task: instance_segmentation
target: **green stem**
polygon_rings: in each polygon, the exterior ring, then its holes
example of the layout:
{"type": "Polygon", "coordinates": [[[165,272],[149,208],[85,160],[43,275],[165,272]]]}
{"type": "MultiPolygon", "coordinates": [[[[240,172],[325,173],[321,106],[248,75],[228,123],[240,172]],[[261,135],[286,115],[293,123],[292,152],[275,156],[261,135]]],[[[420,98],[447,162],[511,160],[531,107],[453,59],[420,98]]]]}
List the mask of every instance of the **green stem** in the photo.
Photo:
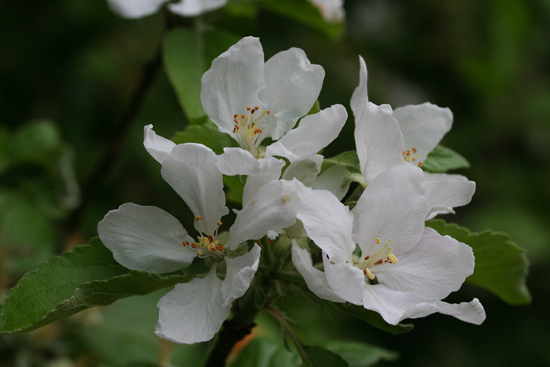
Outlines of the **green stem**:
{"type": "Polygon", "coordinates": [[[267,306],[266,309],[269,312],[278,320],[283,327],[289,334],[299,353],[303,361],[311,364],[307,355],[303,347],[301,342],[296,334],[293,329],[284,317],[277,309],[272,306],[267,306]]]}

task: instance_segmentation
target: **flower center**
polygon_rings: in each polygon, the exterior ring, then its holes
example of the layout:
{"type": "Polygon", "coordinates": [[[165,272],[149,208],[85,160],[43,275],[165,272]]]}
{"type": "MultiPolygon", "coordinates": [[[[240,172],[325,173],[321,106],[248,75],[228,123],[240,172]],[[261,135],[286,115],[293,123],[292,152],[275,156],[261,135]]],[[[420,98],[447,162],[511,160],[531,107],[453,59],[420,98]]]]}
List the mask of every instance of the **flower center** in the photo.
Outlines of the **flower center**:
{"type": "Polygon", "coordinates": [[[261,153],[258,149],[261,139],[258,139],[262,132],[262,125],[265,120],[264,117],[270,114],[270,110],[260,110],[258,106],[254,107],[246,107],[246,114],[234,114],[234,123],[235,123],[233,131],[235,138],[241,147],[249,151],[257,158],[259,158],[261,153]]]}
{"type": "MultiPolygon", "coordinates": [[[[363,258],[364,253],[360,256],[354,255],[354,266],[355,266],[363,270],[364,275],[370,279],[371,281],[376,279],[376,276],[374,274],[374,268],[379,265],[387,263],[396,264],[398,261],[395,255],[392,253],[393,247],[390,246],[392,239],[386,241],[383,247],[382,247],[377,251],[373,254],[367,255],[363,258]]],[[[378,246],[381,242],[380,238],[376,238],[376,243],[378,246]]]]}
{"type": "MultiPolygon", "coordinates": [[[[402,155],[405,162],[409,162],[415,164],[416,164],[416,161],[419,156],[419,154],[417,154],[417,149],[413,147],[411,150],[407,150],[403,151],[402,155]],[[412,150],[412,155],[411,153],[412,150]]],[[[422,162],[419,162],[417,163],[418,167],[422,167],[422,162]]]]}
{"type": "MultiPolygon", "coordinates": [[[[212,257],[216,260],[221,260],[225,254],[225,248],[220,243],[217,239],[217,234],[218,230],[216,229],[214,236],[210,235],[206,235],[201,232],[197,238],[197,242],[190,243],[187,241],[185,241],[181,244],[185,247],[190,247],[197,250],[197,256],[203,258],[212,257]]],[[[203,218],[199,215],[195,216],[195,221],[201,221],[203,218]]],[[[223,223],[219,220],[217,223],[218,227],[223,223]]]]}

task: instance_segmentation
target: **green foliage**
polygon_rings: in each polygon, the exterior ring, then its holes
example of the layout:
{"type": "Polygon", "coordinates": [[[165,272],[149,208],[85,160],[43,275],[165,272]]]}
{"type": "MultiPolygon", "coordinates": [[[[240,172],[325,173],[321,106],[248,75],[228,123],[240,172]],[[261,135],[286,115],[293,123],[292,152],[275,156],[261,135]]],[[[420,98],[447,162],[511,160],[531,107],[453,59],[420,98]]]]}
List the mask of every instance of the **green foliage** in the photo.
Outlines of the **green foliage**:
{"type": "Polygon", "coordinates": [[[239,355],[235,361],[229,366],[234,367],[298,367],[300,364],[300,356],[296,353],[292,353],[287,350],[283,346],[273,342],[267,338],[263,337],[259,337],[252,340],[239,355]]]}
{"type": "Polygon", "coordinates": [[[188,125],[184,131],[177,133],[170,139],[177,144],[190,143],[195,143],[202,144],[212,149],[217,154],[223,154],[223,148],[231,146],[233,141],[227,134],[220,132],[211,122],[206,124],[202,124],[188,125]]]}
{"type": "Polygon", "coordinates": [[[265,8],[288,18],[311,27],[325,34],[330,40],[338,40],[343,36],[344,30],[344,23],[332,24],[325,21],[321,15],[318,9],[309,2],[305,0],[264,0],[259,3],[265,8]]]}
{"type": "Polygon", "coordinates": [[[467,281],[487,289],[509,304],[516,305],[528,304],[532,299],[525,283],[528,270],[528,261],[523,249],[511,241],[507,234],[488,230],[480,233],[472,232],[455,224],[449,224],[440,219],[427,221],[427,225],[442,235],[448,235],[472,247],[475,258],[475,265],[474,274],[467,278],[467,281]]]}
{"type": "Polygon", "coordinates": [[[239,37],[227,32],[215,29],[193,30],[179,28],[168,33],[164,38],[163,47],[164,65],[169,79],[178,97],[180,104],[191,123],[200,123],[205,121],[205,115],[200,98],[201,82],[202,75],[210,66],[213,59],[217,57],[238,41],[239,37]]]}
{"type": "Polygon", "coordinates": [[[33,330],[91,307],[108,305],[119,299],[135,295],[143,295],[165,287],[192,280],[192,276],[175,274],[162,276],[141,271],[131,271],[118,264],[114,259],[111,252],[103,245],[99,239],[95,238],[87,245],[77,247],[73,252],[66,252],[26,274],[8,294],[1,308],[0,323],[0,333],[13,333],[33,330]]]}
{"type": "Polygon", "coordinates": [[[346,168],[350,171],[354,173],[361,173],[359,159],[356,151],[347,151],[330,158],[325,158],[322,165],[322,171],[323,171],[333,165],[338,165],[342,166],[346,168]]]}
{"type": "Polygon", "coordinates": [[[389,351],[383,348],[373,345],[357,342],[353,342],[331,341],[323,347],[339,355],[348,363],[349,367],[367,367],[376,365],[379,361],[393,361],[399,358],[399,354],[397,352],[389,351]]]}
{"type": "Polygon", "coordinates": [[[348,363],[340,356],[331,351],[321,347],[317,346],[303,346],[306,355],[308,360],[304,360],[302,366],[305,367],[349,367],[348,363]]]}
{"type": "Polygon", "coordinates": [[[469,168],[470,166],[469,162],[466,159],[456,152],[448,148],[441,146],[437,146],[433,151],[429,153],[427,159],[422,163],[422,167],[425,171],[433,173],[443,173],[452,170],[465,168],[469,168]]]}
{"type": "Polygon", "coordinates": [[[401,334],[412,330],[413,326],[412,324],[403,324],[391,325],[384,321],[381,315],[377,312],[365,309],[364,307],[355,305],[348,303],[343,304],[324,301],[322,302],[327,310],[335,309],[354,317],[358,318],[379,329],[394,334],[401,334]]]}

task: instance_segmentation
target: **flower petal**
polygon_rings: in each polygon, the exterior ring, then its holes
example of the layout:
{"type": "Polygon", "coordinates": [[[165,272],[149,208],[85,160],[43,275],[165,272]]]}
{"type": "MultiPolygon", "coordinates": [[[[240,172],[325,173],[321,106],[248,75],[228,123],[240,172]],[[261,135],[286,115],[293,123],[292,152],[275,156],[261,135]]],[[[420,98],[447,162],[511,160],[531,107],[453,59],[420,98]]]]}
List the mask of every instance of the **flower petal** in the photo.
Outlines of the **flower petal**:
{"type": "Polygon", "coordinates": [[[122,17],[127,18],[134,19],[139,18],[153,14],[157,12],[163,3],[167,2],[169,0],[108,0],[108,4],[113,11],[122,17]]]}
{"type": "Polygon", "coordinates": [[[282,168],[284,165],[284,161],[271,157],[267,157],[263,159],[256,159],[249,151],[239,148],[232,148],[226,147],[224,149],[224,153],[217,157],[217,161],[216,166],[223,174],[231,176],[238,175],[259,175],[264,173],[276,166],[280,166],[282,168]]]}
{"type": "Polygon", "coordinates": [[[428,300],[440,300],[446,297],[451,293],[459,289],[467,277],[473,273],[474,267],[474,255],[470,247],[448,236],[442,236],[438,234],[422,236],[419,243],[408,251],[398,256],[398,264],[387,263],[376,267],[375,272],[379,283],[391,289],[404,292],[413,292],[428,300]]]}
{"type": "Polygon", "coordinates": [[[352,95],[350,103],[352,111],[356,120],[359,118],[363,112],[364,109],[368,103],[368,99],[367,80],[368,75],[365,60],[359,55],[360,69],[359,75],[360,81],[358,87],[354,91],[352,95]]]}
{"type": "Polygon", "coordinates": [[[347,262],[334,264],[329,260],[327,258],[325,253],[323,251],[323,256],[324,268],[328,283],[336,295],[349,302],[358,305],[362,305],[363,291],[363,287],[365,284],[365,276],[361,270],[347,262]]]}
{"type": "Polygon", "coordinates": [[[345,262],[352,260],[352,254],[355,249],[355,243],[352,239],[353,216],[350,212],[348,207],[344,205],[330,192],[323,190],[315,190],[301,185],[298,190],[298,194],[300,198],[300,209],[297,216],[302,222],[305,229],[308,235],[315,243],[319,247],[328,254],[332,262],[345,262]]]}
{"type": "Polygon", "coordinates": [[[435,174],[424,172],[425,178],[425,195],[428,201],[428,205],[430,208],[427,219],[430,219],[439,214],[454,213],[453,208],[465,205],[469,203],[475,191],[475,182],[469,181],[466,177],[459,175],[439,174],[435,174]]]}
{"type": "Polygon", "coordinates": [[[262,125],[262,129],[266,135],[270,135],[274,140],[278,140],[293,127],[298,119],[307,114],[315,102],[320,92],[325,73],[321,66],[311,64],[303,50],[296,48],[291,49],[277,53],[266,62],[264,72],[265,88],[259,92],[259,98],[264,104],[264,108],[272,112],[269,116],[271,120],[262,125]]]}
{"type": "Polygon", "coordinates": [[[447,108],[442,108],[430,103],[426,103],[419,105],[410,105],[398,108],[393,113],[394,118],[398,121],[405,143],[405,149],[410,150],[414,147],[417,151],[418,157],[416,161],[424,162],[428,154],[435,148],[442,138],[450,129],[452,125],[453,117],[452,112],[447,108]]]}
{"type": "Polygon", "coordinates": [[[249,205],[256,197],[257,191],[267,184],[268,182],[279,179],[281,175],[281,171],[284,166],[285,162],[281,160],[276,160],[278,164],[273,164],[267,171],[261,174],[257,175],[249,175],[246,180],[246,183],[243,189],[242,205],[245,207],[249,205]]]}
{"type": "Polygon", "coordinates": [[[310,0],[319,10],[325,21],[332,23],[340,23],[344,21],[345,13],[343,6],[343,0],[310,0]]]}
{"type": "Polygon", "coordinates": [[[226,276],[221,286],[221,290],[224,301],[223,306],[230,306],[233,301],[243,296],[248,289],[253,278],[257,270],[259,263],[261,248],[255,243],[254,247],[248,252],[241,256],[233,258],[226,257],[224,258],[227,265],[226,276]]]}
{"type": "Polygon", "coordinates": [[[336,295],[328,283],[327,278],[325,273],[313,267],[311,257],[308,251],[299,247],[294,239],[292,241],[292,261],[298,271],[304,279],[309,289],[320,298],[335,302],[339,302],[342,303],[346,301],[337,295],[336,295]]]}
{"type": "Polygon", "coordinates": [[[380,174],[364,191],[355,208],[359,216],[357,234],[358,239],[363,255],[371,255],[387,241],[392,241],[391,246],[395,247],[394,254],[402,253],[417,244],[424,230],[424,223],[428,210],[427,202],[424,196],[424,177],[421,169],[410,164],[404,162],[380,174]],[[380,245],[376,243],[382,241],[380,245]]]}
{"type": "Polygon", "coordinates": [[[161,274],[181,269],[189,265],[197,254],[181,245],[183,241],[194,242],[178,220],[171,215],[159,208],[141,206],[131,203],[122,204],[117,210],[110,211],[98,225],[98,234],[105,246],[111,250],[116,261],[127,268],[161,274]]]}
{"type": "Polygon", "coordinates": [[[227,3],[227,0],[183,0],[177,3],[172,3],[168,5],[168,8],[174,13],[184,16],[196,16],[223,6],[227,3]]]}
{"type": "Polygon", "coordinates": [[[292,162],[287,168],[283,174],[283,180],[291,180],[295,178],[302,183],[307,186],[311,185],[315,180],[320,172],[323,159],[323,156],[315,154],[304,158],[300,158],[292,162]]]}
{"type": "Polygon", "coordinates": [[[344,198],[348,191],[350,186],[351,182],[344,183],[345,177],[349,175],[350,171],[345,168],[344,166],[335,165],[328,168],[320,174],[310,186],[312,188],[316,190],[325,190],[329,191],[335,195],[340,201],[344,198]]]}
{"type": "Polygon", "coordinates": [[[201,99],[205,112],[221,131],[234,136],[234,114],[244,114],[247,107],[263,106],[257,96],[259,92],[264,86],[263,76],[264,72],[264,54],[258,38],[250,37],[245,37],[232,46],[213,61],[211,67],[202,77],[201,99]]]}
{"type": "Polygon", "coordinates": [[[170,153],[176,144],[170,140],[167,139],[156,134],[153,129],[153,125],[149,124],[144,127],[144,145],[146,149],[153,158],[162,164],[164,160],[170,153]]]}
{"type": "Polygon", "coordinates": [[[403,162],[403,158],[402,153],[404,149],[403,137],[400,130],[397,121],[393,118],[391,107],[387,105],[378,106],[368,101],[359,117],[356,116],[355,138],[357,153],[359,158],[361,171],[368,185],[382,172],[393,166],[403,162]]]}
{"type": "Polygon", "coordinates": [[[191,143],[176,145],[163,162],[161,172],[162,176],[183,199],[195,215],[200,215],[202,220],[195,221],[195,227],[198,231],[212,236],[218,227],[217,222],[229,212],[225,204],[225,194],[223,190],[222,173],[216,168],[217,158],[214,152],[203,145],[191,143]]]}
{"type": "Polygon", "coordinates": [[[204,278],[195,278],[188,283],[176,284],[173,290],[161,298],[157,305],[159,309],[159,320],[156,326],[155,334],[162,338],[176,343],[187,344],[198,343],[212,339],[230,313],[231,305],[223,306],[223,299],[221,290],[222,282],[216,275],[216,266],[215,264],[204,278]]]}
{"type": "Polygon", "coordinates": [[[302,157],[316,154],[330,143],[337,137],[345,123],[347,118],[347,113],[345,109],[342,105],[334,105],[315,114],[304,117],[300,122],[298,127],[290,131],[279,140],[282,145],[296,155],[302,157]]]}
{"type": "Polygon", "coordinates": [[[266,235],[268,231],[278,231],[283,228],[288,227],[294,224],[299,206],[299,200],[296,192],[298,183],[297,181],[289,181],[277,180],[268,183],[258,190],[254,200],[240,211],[238,213],[234,223],[230,230],[230,237],[225,246],[234,249],[242,242],[252,239],[259,239],[266,235]]]}

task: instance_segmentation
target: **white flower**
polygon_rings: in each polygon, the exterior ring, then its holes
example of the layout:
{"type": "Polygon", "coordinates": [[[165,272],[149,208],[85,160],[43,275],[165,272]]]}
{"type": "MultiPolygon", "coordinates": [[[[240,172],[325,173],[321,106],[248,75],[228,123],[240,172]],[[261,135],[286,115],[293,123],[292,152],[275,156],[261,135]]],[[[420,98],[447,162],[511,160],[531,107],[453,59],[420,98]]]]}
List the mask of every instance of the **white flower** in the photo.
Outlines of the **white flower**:
{"type": "Polygon", "coordinates": [[[344,21],[345,16],[345,12],[343,8],[343,0],[309,0],[312,4],[318,8],[322,15],[325,20],[330,23],[340,23],[344,21]]]}
{"type": "Polygon", "coordinates": [[[178,270],[189,265],[196,256],[207,258],[212,267],[204,278],[196,278],[187,283],[179,284],[159,301],[160,317],[155,331],[158,336],[179,343],[189,344],[208,340],[212,338],[229,315],[232,302],[245,293],[257,269],[261,250],[256,243],[252,250],[241,256],[233,258],[226,257],[228,249],[235,249],[244,241],[261,238],[269,231],[277,231],[294,223],[299,203],[296,193],[296,182],[271,181],[252,189],[249,199],[238,213],[235,222],[231,227],[228,241],[224,244],[219,243],[217,236],[222,217],[228,213],[223,190],[222,174],[216,167],[216,154],[202,145],[189,143],[176,146],[162,160],[162,176],[182,198],[195,216],[194,226],[199,234],[196,240],[190,236],[177,219],[159,208],[140,206],[128,203],[108,213],[98,225],[98,232],[102,241],[113,253],[115,259],[126,268],[162,274],[178,270]],[[217,277],[216,272],[220,261],[225,261],[227,270],[223,281],[217,277]]]}
{"type": "Polygon", "coordinates": [[[358,219],[357,233],[353,233],[354,215],[330,192],[303,187],[299,188],[300,208],[298,215],[309,237],[323,250],[324,272],[314,269],[308,251],[294,244],[292,250],[294,264],[304,278],[310,290],[322,298],[337,302],[349,302],[377,312],[390,324],[396,324],[407,318],[418,318],[437,312],[454,316],[464,321],[479,325],[485,318],[485,313],[477,298],[468,303],[450,304],[440,301],[451,292],[458,290],[466,277],[473,273],[474,257],[470,247],[447,236],[441,236],[431,229],[423,227],[429,207],[424,194],[424,180],[421,170],[409,164],[401,163],[382,173],[366,188],[356,206],[358,219]],[[360,252],[356,251],[354,236],[356,235],[360,252]]]}
{"type": "MultiPolygon", "coordinates": [[[[113,11],[123,17],[132,19],[139,18],[156,13],[162,5],[170,1],[171,0],[108,0],[109,5],[113,11]]],[[[178,2],[171,2],[168,5],[168,9],[174,13],[184,16],[196,16],[201,14],[224,6],[227,2],[227,0],[182,0],[178,2]]]]}
{"type": "Polygon", "coordinates": [[[324,77],[324,69],[320,66],[311,64],[302,50],[295,48],[280,52],[264,63],[264,56],[261,44],[257,38],[245,37],[213,61],[211,67],[202,77],[201,99],[205,112],[218,127],[220,131],[228,134],[238,142],[241,148],[225,148],[218,166],[226,175],[245,174],[268,170],[262,158],[284,156],[294,165],[288,168],[287,179],[295,177],[305,183],[313,181],[319,172],[323,156],[315,154],[330,143],[339,133],[347,118],[347,112],[343,106],[335,105],[316,114],[304,117],[297,128],[292,130],[298,119],[307,114],[318,97],[324,77]],[[265,148],[260,145],[265,138],[270,138],[276,142],[265,148]]]}
{"type": "MultiPolygon", "coordinates": [[[[367,91],[367,70],[364,60],[360,56],[360,83],[352,95],[351,107],[355,117],[355,136],[357,151],[360,162],[360,168],[367,185],[371,183],[378,175],[393,166],[405,161],[421,167],[427,156],[438,144],[442,138],[451,128],[453,116],[449,108],[442,108],[430,103],[404,106],[393,111],[389,105],[383,105],[377,106],[368,100],[367,91]]],[[[438,214],[454,213],[453,207],[462,206],[469,203],[475,190],[475,183],[460,175],[433,174],[425,172],[426,190],[425,195],[428,199],[430,210],[427,218],[431,218],[438,214]]]]}

